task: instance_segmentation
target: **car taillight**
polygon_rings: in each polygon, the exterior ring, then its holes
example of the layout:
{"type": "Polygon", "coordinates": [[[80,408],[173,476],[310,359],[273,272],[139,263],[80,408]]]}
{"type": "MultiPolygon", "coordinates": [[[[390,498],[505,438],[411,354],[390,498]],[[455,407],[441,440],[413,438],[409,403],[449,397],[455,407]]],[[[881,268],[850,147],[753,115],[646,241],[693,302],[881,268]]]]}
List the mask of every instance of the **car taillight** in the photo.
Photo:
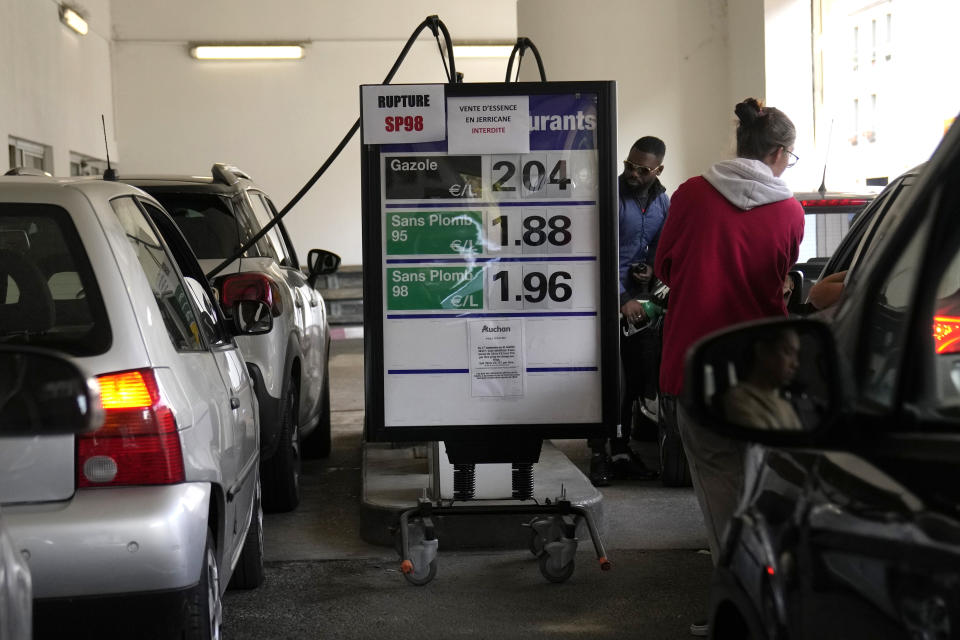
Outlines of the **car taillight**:
{"type": "Polygon", "coordinates": [[[935,342],[935,349],[937,354],[945,354],[960,353],[960,317],[946,316],[934,316],[934,331],[933,335],[935,342]]]}
{"type": "Polygon", "coordinates": [[[228,310],[232,308],[237,301],[244,300],[255,300],[262,301],[270,307],[272,315],[277,318],[282,312],[282,303],[277,284],[271,279],[265,275],[252,273],[241,273],[223,277],[218,283],[223,307],[228,310]]]}
{"type": "Polygon", "coordinates": [[[866,205],[868,201],[866,199],[848,198],[841,198],[837,199],[827,199],[801,200],[801,205],[804,207],[830,207],[853,206],[861,206],[866,205]]]}
{"type": "Polygon", "coordinates": [[[101,403],[105,416],[103,425],[95,432],[78,436],[77,447],[77,487],[174,484],[184,481],[184,464],[176,421],[170,408],[166,406],[160,394],[153,369],[141,369],[98,376],[101,389],[101,403]]]}

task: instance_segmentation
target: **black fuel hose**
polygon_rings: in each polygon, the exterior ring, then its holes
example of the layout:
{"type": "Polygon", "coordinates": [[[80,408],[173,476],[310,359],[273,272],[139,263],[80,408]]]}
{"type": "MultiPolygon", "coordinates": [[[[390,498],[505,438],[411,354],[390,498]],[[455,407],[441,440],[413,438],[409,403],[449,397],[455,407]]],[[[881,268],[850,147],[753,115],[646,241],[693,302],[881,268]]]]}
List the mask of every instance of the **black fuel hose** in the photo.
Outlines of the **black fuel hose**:
{"type": "Polygon", "coordinates": [[[519,58],[517,62],[517,71],[516,75],[518,79],[524,53],[527,48],[531,49],[535,57],[538,66],[541,82],[547,81],[542,59],[538,50],[534,43],[529,38],[523,37],[519,37],[512,50],[509,59],[505,78],[505,82],[511,82],[511,76],[514,60],[519,52],[519,58]]]}
{"type": "MultiPolygon", "coordinates": [[[[238,259],[272,229],[303,197],[314,185],[336,159],[361,126],[359,117],[332,153],[322,165],[300,190],[271,221],[244,243],[234,254],[220,263],[205,275],[210,280],[231,263],[238,259]]],[[[414,30],[382,84],[389,84],[417,38],[424,29],[429,28],[439,42],[439,33],[443,34],[446,44],[450,70],[445,69],[449,82],[460,81],[461,77],[456,73],[451,37],[446,27],[437,15],[430,15],[414,30]]]]}

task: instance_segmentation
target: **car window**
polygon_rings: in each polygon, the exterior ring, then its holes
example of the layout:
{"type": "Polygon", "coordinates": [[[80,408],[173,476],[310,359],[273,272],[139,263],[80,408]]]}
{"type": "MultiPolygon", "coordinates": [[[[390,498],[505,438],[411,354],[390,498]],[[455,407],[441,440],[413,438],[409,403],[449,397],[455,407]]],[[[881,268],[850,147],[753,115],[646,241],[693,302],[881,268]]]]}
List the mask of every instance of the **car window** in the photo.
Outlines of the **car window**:
{"type": "MultiPolygon", "coordinates": [[[[288,233],[282,222],[277,225],[281,235],[285,247],[293,268],[299,269],[300,265],[296,253],[295,249],[288,233]]],[[[276,218],[279,212],[270,199],[264,194],[260,194],[266,206],[270,213],[272,218],[276,218]]]]}
{"type": "Polygon", "coordinates": [[[929,229],[929,218],[918,227],[886,276],[874,300],[866,310],[866,344],[863,392],[865,397],[883,407],[888,408],[893,407],[904,346],[911,317],[912,303],[915,297],[917,281],[924,257],[923,253],[929,229]]]}
{"type": "Polygon", "coordinates": [[[231,256],[239,249],[241,239],[246,239],[252,236],[253,232],[247,225],[245,221],[235,216],[232,204],[228,199],[216,194],[196,192],[180,193],[154,191],[150,193],[159,200],[175,221],[198,259],[213,259],[222,260],[231,256]]]}
{"type": "Polygon", "coordinates": [[[869,252],[877,233],[886,215],[896,201],[906,195],[909,185],[905,181],[886,191],[877,199],[874,206],[869,211],[869,219],[864,220],[865,226],[861,234],[862,236],[858,242],[854,254],[846,260],[846,264],[840,264],[836,265],[835,271],[854,268],[862,259],[865,254],[869,252]]]}
{"type": "Polygon", "coordinates": [[[813,277],[817,276],[822,268],[835,253],[843,240],[847,235],[856,216],[857,212],[834,212],[824,213],[814,210],[804,210],[804,236],[799,249],[797,268],[805,273],[809,272],[813,277]]]}
{"type": "Polygon", "coordinates": [[[207,286],[208,282],[201,268],[178,227],[165,212],[147,200],[138,199],[164,241],[169,252],[175,261],[190,290],[189,281],[194,280],[198,289],[194,299],[194,309],[199,314],[201,321],[199,325],[209,345],[224,344],[231,342],[230,336],[222,323],[222,315],[217,305],[212,303],[217,293],[207,286]]]}
{"type": "Polygon", "coordinates": [[[883,218],[883,215],[894,199],[893,194],[895,189],[887,189],[861,211],[853,222],[848,233],[828,261],[820,276],[822,278],[839,271],[847,271],[852,267],[855,260],[868,246],[872,231],[883,218]]]}
{"type": "Polygon", "coordinates": [[[0,207],[0,343],[33,345],[57,349],[75,356],[97,355],[106,352],[112,341],[111,330],[103,300],[85,249],[69,213],[61,207],[42,204],[2,203],[0,207]]]}
{"type": "Polygon", "coordinates": [[[199,336],[198,323],[183,283],[164,247],[153,228],[132,197],[120,197],[110,202],[143,269],[158,305],[165,326],[173,344],[179,350],[197,351],[204,348],[199,336]]]}
{"type": "MultiPolygon", "coordinates": [[[[262,239],[266,241],[268,254],[276,260],[282,266],[287,267],[291,266],[291,260],[282,237],[278,226],[274,226],[262,239]]],[[[252,191],[248,193],[251,206],[257,222],[257,231],[262,229],[274,218],[258,193],[252,191]]]]}

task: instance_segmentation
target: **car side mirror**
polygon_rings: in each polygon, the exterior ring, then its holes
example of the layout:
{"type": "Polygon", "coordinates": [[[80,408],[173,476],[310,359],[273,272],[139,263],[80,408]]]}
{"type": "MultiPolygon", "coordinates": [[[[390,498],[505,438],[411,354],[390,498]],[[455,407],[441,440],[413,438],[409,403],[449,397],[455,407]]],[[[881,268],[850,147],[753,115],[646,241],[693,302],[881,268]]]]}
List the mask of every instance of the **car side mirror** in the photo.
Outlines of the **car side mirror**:
{"type": "Polygon", "coordinates": [[[232,308],[232,316],[234,328],[236,335],[257,335],[269,333],[273,327],[273,318],[269,306],[262,301],[246,299],[237,301],[232,308]]]}
{"type": "Polygon", "coordinates": [[[56,353],[35,348],[0,345],[0,436],[18,436],[74,434],[96,429],[103,423],[103,415],[99,385],[95,379],[86,375],[72,362],[56,353]]]}
{"type": "Polygon", "coordinates": [[[731,438],[774,445],[810,443],[839,414],[842,385],[834,337],[829,327],[820,321],[805,319],[777,319],[747,323],[705,337],[688,351],[684,377],[683,408],[694,422],[731,438]]]}
{"type": "Polygon", "coordinates": [[[319,249],[311,249],[308,254],[308,273],[311,278],[315,278],[320,275],[324,275],[334,273],[338,268],[341,262],[340,256],[332,252],[319,249]]]}

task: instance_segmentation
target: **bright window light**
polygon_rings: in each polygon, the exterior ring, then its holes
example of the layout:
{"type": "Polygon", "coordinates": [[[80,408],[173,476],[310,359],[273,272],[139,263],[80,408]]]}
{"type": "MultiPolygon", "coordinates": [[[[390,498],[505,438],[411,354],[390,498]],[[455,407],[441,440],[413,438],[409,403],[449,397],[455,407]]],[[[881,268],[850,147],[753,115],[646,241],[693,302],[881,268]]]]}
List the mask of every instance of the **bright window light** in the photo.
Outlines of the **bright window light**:
{"type": "Polygon", "coordinates": [[[304,57],[304,47],[300,45],[198,45],[190,47],[190,55],[199,60],[282,60],[299,59],[304,57]]]}
{"type": "Polygon", "coordinates": [[[61,21],[66,25],[81,35],[86,35],[89,29],[88,24],[85,19],[78,14],[75,10],[65,5],[60,5],[59,10],[61,21]]]}
{"type": "Polygon", "coordinates": [[[465,44],[453,46],[455,58],[508,58],[513,48],[513,44],[465,44]]]}

